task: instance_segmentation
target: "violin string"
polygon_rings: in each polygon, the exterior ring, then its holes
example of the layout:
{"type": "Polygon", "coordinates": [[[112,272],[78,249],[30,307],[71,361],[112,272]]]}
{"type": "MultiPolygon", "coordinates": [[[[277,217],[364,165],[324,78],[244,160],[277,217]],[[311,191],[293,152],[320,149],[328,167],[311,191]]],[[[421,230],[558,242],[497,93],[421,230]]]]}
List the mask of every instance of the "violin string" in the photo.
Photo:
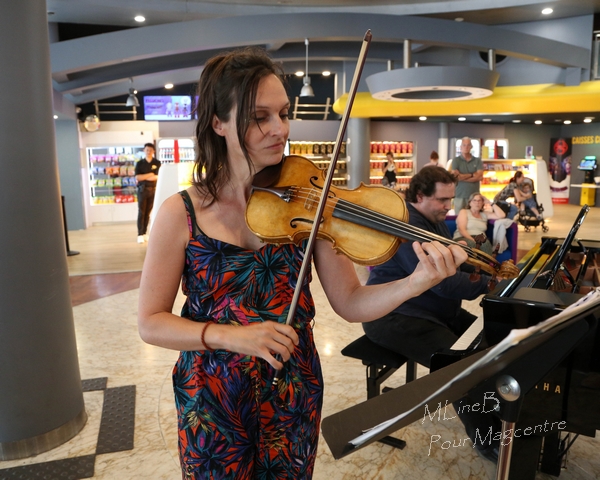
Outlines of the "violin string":
{"type": "MultiPolygon", "coordinates": [[[[499,263],[492,257],[488,257],[485,253],[441,236],[431,232],[424,231],[409,224],[345,200],[338,198],[331,198],[326,201],[326,207],[331,213],[336,207],[354,215],[359,218],[365,218],[370,220],[374,223],[384,226],[397,232],[397,236],[401,237],[406,233],[410,234],[418,241],[426,242],[436,240],[446,246],[457,245],[466,251],[469,256],[487,264],[496,265],[499,263]]],[[[315,196],[310,194],[315,190],[303,187],[291,187],[292,191],[304,193],[304,196],[297,193],[290,197],[304,203],[310,201],[316,204],[318,200],[315,196]]]]}

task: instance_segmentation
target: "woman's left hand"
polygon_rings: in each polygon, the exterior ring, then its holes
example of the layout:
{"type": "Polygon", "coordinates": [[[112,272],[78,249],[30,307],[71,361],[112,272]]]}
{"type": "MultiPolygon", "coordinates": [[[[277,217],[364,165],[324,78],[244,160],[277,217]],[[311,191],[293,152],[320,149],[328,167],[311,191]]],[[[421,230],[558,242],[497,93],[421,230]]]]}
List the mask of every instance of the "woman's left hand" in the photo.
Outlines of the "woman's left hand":
{"type": "Polygon", "coordinates": [[[417,242],[413,242],[413,249],[420,261],[415,270],[409,277],[411,287],[420,293],[425,291],[436,285],[441,281],[457,272],[457,268],[468,259],[465,250],[455,245],[446,247],[439,242],[433,241],[434,242],[420,244],[417,242]]]}

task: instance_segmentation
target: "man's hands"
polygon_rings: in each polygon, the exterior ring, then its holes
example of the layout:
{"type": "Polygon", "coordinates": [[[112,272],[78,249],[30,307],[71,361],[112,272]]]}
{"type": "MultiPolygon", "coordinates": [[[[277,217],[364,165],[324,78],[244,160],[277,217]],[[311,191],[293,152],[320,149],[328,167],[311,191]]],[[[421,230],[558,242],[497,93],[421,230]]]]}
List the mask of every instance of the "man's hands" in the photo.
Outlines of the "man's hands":
{"type": "Polygon", "coordinates": [[[410,285],[415,290],[417,295],[433,287],[446,278],[455,274],[459,266],[467,260],[467,254],[465,250],[455,245],[448,247],[443,246],[440,242],[435,241],[421,244],[417,242],[413,242],[413,248],[420,261],[415,270],[409,277],[410,285]]]}

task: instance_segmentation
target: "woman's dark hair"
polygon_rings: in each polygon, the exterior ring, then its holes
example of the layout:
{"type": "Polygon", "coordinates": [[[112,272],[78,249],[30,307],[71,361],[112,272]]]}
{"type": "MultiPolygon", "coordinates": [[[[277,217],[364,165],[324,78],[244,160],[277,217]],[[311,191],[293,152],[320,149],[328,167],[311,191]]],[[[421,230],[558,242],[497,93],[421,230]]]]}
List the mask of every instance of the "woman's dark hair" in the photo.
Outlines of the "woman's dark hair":
{"type": "Polygon", "coordinates": [[[438,160],[439,158],[439,156],[437,152],[436,151],[432,151],[430,155],[430,159],[438,160]]]}
{"type": "Polygon", "coordinates": [[[512,182],[516,183],[516,181],[520,178],[524,176],[523,172],[519,170],[517,171],[516,171],[514,175],[510,180],[510,182],[512,182]]]}
{"type": "Polygon", "coordinates": [[[245,144],[245,137],[251,120],[255,113],[255,101],[259,83],[262,79],[275,74],[285,86],[284,73],[281,67],[273,62],[265,50],[257,47],[248,47],[220,54],[208,60],[201,74],[197,90],[198,103],[195,109],[198,119],[195,130],[198,152],[193,171],[192,184],[205,194],[209,194],[208,205],[218,200],[219,189],[228,181],[231,175],[230,166],[227,160],[227,147],[225,138],[215,133],[212,123],[215,116],[223,122],[228,122],[234,106],[239,144],[251,170],[253,166],[245,144]]]}
{"type": "Polygon", "coordinates": [[[436,183],[449,184],[456,184],[456,179],[452,174],[443,168],[432,167],[428,167],[422,169],[412,177],[408,188],[405,194],[406,201],[413,203],[417,203],[419,194],[429,197],[434,195],[436,190],[436,183]]]}

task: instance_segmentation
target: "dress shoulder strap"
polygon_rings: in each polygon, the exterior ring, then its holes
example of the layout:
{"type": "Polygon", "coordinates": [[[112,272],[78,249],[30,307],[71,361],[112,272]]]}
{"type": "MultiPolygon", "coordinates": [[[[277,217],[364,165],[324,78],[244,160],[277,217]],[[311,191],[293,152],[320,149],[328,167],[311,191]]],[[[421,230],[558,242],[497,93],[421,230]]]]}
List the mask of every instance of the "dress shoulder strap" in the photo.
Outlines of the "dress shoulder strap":
{"type": "Polygon", "coordinates": [[[184,190],[179,192],[183,199],[186,210],[188,221],[188,225],[190,233],[190,238],[195,238],[198,234],[202,232],[197,223],[193,203],[191,198],[186,190],[184,190]]]}

